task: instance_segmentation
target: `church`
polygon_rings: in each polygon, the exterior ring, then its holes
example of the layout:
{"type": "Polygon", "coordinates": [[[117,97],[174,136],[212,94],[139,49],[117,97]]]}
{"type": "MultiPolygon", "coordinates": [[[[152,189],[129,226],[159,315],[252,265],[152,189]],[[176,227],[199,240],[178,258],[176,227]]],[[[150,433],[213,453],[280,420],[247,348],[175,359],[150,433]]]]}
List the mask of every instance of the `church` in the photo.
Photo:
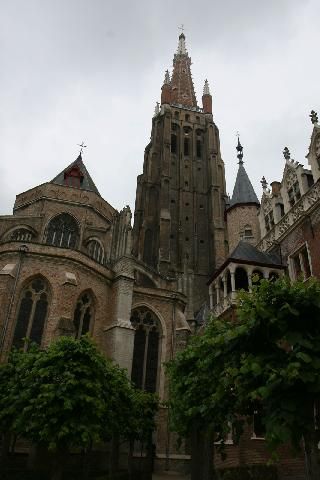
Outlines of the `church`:
{"type": "MultiPolygon", "coordinates": [[[[262,201],[258,200],[243,164],[243,148],[238,140],[239,169],[232,198],[226,195],[224,164],[221,154],[218,128],[214,121],[209,83],[205,79],[201,107],[197,103],[191,72],[191,59],[186,49],[185,35],[181,32],[173,62],[172,74],[166,71],[161,91],[161,105],[157,104],[152,121],[151,141],[145,148],[142,172],[137,179],[134,219],[128,205],[118,211],[102,198],[83,161],[82,153],[52,180],[17,195],[12,215],[0,216],[0,354],[3,361],[13,346],[26,348],[26,341],[33,341],[44,347],[59,336],[70,335],[76,338],[89,332],[104,354],[126,369],[135,385],[150,392],[157,392],[162,402],[166,400],[168,391],[163,365],[185,347],[188,337],[205,323],[209,310],[222,316],[235,305],[237,288],[250,289],[252,275],[257,269],[266,279],[271,275],[281,275],[289,268],[291,274],[320,275],[317,236],[320,232],[319,199],[320,126],[315,111],[312,116],[313,130],[309,152],[310,171],[290,158],[290,152],[285,152],[286,165],[282,182],[272,182],[270,191],[264,179],[262,201]]],[[[161,407],[154,441],[156,445],[156,466],[163,469],[166,461],[186,463],[190,457],[187,452],[176,451],[168,430],[168,413],[166,407],[161,407]]]]}

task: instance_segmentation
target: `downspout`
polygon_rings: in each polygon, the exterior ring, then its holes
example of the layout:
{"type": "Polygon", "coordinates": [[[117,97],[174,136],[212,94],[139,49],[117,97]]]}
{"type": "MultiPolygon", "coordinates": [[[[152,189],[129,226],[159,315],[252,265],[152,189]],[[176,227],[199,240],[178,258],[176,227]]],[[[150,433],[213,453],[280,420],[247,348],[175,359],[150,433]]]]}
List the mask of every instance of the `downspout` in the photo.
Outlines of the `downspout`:
{"type": "Polygon", "coordinates": [[[9,322],[12,309],[14,301],[15,294],[19,277],[21,269],[23,259],[23,255],[27,253],[29,248],[25,245],[21,245],[19,248],[19,260],[16,274],[14,283],[11,294],[9,305],[7,311],[5,322],[1,333],[0,344],[0,353],[4,352],[3,351],[4,344],[9,322]]]}

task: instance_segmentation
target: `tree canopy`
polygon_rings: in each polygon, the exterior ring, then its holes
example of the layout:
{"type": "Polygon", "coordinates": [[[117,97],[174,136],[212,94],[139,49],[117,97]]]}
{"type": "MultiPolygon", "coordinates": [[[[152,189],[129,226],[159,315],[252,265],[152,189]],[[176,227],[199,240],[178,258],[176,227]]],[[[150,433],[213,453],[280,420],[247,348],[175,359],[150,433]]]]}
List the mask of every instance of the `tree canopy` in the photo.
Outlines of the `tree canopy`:
{"type": "Polygon", "coordinates": [[[255,286],[252,293],[242,292],[239,296],[236,320],[212,319],[202,334],[192,340],[186,350],[180,353],[168,367],[171,396],[171,415],[173,428],[183,436],[190,432],[194,421],[200,427],[213,428],[218,439],[222,439],[232,424],[241,435],[241,423],[259,406],[266,432],[265,440],[273,453],[279,445],[290,442],[295,449],[299,448],[303,438],[308,457],[311,478],[320,478],[312,474],[319,475],[319,454],[318,443],[320,439],[319,418],[314,414],[320,394],[320,283],[316,280],[291,282],[287,279],[280,279],[274,282],[261,281],[260,285],[255,286]]]}

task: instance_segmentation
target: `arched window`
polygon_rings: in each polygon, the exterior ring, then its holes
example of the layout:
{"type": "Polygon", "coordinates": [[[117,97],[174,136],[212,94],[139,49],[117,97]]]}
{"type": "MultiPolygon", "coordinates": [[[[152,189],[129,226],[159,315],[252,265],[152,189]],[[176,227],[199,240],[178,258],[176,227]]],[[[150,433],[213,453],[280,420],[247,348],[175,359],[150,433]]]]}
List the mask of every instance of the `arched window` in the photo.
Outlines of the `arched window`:
{"type": "Polygon", "coordinates": [[[22,291],[13,340],[13,346],[20,348],[24,346],[24,339],[27,339],[40,345],[42,340],[43,332],[48,310],[48,300],[49,290],[47,282],[40,277],[39,277],[32,280],[22,291]]]}
{"type": "Polygon", "coordinates": [[[235,272],[235,286],[236,290],[244,289],[244,290],[248,291],[249,287],[248,281],[248,277],[247,273],[242,267],[238,267],[235,272]]]}
{"type": "Polygon", "coordinates": [[[50,245],[67,248],[76,248],[78,242],[79,234],[79,230],[78,225],[75,219],[70,215],[63,213],[53,218],[50,222],[48,226],[47,231],[46,243],[50,245]]]}
{"type": "Polygon", "coordinates": [[[184,140],[184,155],[188,156],[189,155],[189,151],[190,139],[187,137],[185,137],[184,140]]]}
{"type": "Polygon", "coordinates": [[[171,134],[171,153],[176,154],[177,152],[177,136],[175,134],[171,134]]]}
{"type": "Polygon", "coordinates": [[[94,260],[99,263],[104,264],[104,250],[102,245],[97,240],[93,239],[89,241],[87,246],[88,250],[89,256],[94,260]]]}
{"type": "Polygon", "coordinates": [[[12,232],[10,239],[16,241],[31,241],[33,237],[33,233],[29,230],[26,228],[18,228],[12,232]]]}
{"type": "Polygon", "coordinates": [[[93,318],[94,314],[93,303],[93,299],[89,292],[84,292],[80,297],[77,303],[74,313],[74,317],[73,321],[75,330],[75,338],[79,339],[83,335],[89,332],[90,328],[93,318]]]}
{"type": "Polygon", "coordinates": [[[157,384],[158,364],[160,328],[159,326],[159,322],[155,314],[146,308],[139,308],[132,311],[131,322],[135,330],[134,346],[131,379],[138,389],[139,388],[151,392],[155,392],[157,384]]]}

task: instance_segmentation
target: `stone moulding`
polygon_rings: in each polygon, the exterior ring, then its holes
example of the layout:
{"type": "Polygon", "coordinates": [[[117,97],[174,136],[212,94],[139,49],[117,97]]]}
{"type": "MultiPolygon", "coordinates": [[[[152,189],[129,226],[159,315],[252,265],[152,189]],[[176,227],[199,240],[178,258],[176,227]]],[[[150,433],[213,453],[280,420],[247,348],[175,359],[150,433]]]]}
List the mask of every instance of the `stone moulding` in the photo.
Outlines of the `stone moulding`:
{"type": "Polygon", "coordinates": [[[320,197],[320,183],[318,180],[299,200],[281,219],[261,240],[256,247],[261,251],[267,251],[275,242],[279,241],[296,222],[305,215],[306,215],[311,208],[319,201],[320,197]]]}

